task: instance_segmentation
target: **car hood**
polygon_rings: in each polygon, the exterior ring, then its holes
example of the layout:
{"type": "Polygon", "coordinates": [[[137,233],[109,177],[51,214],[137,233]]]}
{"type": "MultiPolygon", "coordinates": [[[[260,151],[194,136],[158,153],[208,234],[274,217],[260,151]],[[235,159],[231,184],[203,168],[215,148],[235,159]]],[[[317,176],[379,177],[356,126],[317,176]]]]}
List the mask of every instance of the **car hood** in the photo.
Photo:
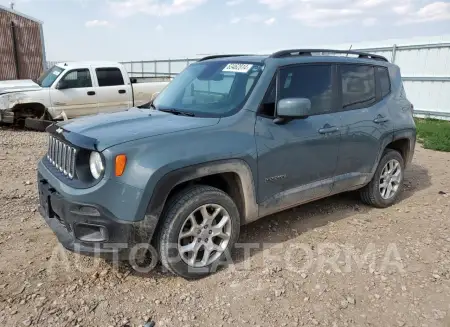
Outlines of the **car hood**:
{"type": "Polygon", "coordinates": [[[1,81],[0,84],[0,94],[2,94],[14,92],[19,92],[23,91],[38,90],[42,88],[36,83],[31,80],[10,80],[8,81],[1,81]]]}
{"type": "Polygon", "coordinates": [[[107,114],[100,114],[66,121],[58,124],[65,132],[66,136],[73,135],[67,138],[74,139],[78,134],[84,140],[92,140],[93,145],[97,150],[102,151],[107,148],[118,144],[143,138],[164,134],[214,125],[219,122],[220,118],[205,118],[181,116],[155,110],[133,108],[127,111],[107,114]]]}

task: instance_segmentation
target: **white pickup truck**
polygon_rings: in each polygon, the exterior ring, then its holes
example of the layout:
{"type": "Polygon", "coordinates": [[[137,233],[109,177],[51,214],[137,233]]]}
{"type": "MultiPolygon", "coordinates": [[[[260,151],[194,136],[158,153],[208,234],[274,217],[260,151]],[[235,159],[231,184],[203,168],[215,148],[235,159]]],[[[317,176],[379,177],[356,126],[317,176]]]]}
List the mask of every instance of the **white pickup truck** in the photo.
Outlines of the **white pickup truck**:
{"type": "Polygon", "coordinates": [[[0,81],[0,123],[20,123],[34,121],[30,125],[39,125],[39,121],[64,120],[92,114],[122,111],[132,107],[142,105],[151,101],[169,82],[157,82],[137,83],[135,79],[130,79],[123,65],[115,62],[69,62],[57,64],[50,68],[35,82],[31,80],[0,81]]]}

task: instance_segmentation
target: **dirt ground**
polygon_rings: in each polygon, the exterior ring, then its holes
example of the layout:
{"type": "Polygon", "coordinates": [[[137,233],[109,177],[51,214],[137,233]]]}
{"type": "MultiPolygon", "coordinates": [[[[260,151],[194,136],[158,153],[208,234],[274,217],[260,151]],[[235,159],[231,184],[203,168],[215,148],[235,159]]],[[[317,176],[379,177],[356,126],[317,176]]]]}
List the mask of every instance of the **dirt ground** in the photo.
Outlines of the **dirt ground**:
{"type": "Polygon", "coordinates": [[[424,150],[418,144],[413,164],[407,169],[401,201],[385,210],[374,209],[361,204],[355,194],[345,194],[308,204],[255,222],[242,228],[240,243],[251,244],[252,251],[235,250],[232,258],[234,263],[211,276],[197,281],[187,281],[163,272],[161,267],[147,274],[139,274],[125,266],[115,267],[101,260],[68,253],[59,247],[56,238],[37,212],[36,164],[46,150],[46,134],[19,131],[0,128],[0,326],[140,326],[151,316],[161,326],[412,326],[429,327],[450,326],[450,154],[424,150]]]}

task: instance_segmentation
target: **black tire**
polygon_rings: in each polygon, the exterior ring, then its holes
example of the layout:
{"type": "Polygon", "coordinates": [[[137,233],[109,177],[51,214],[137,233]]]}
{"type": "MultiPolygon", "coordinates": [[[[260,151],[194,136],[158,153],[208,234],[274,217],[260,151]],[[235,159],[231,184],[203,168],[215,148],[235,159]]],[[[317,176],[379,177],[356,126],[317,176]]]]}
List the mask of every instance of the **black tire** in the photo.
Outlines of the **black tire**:
{"type": "Polygon", "coordinates": [[[27,128],[38,131],[45,132],[47,127],[53,123],[53,121],[37,119],[35,118],[27,118],[26,117],[24,126],[27,128]]]}
{"type": "Polygon", "coordinates": [[[398,151],[390,149],[386,149],[384,152],[373,177],[369,184],[368,184],[360,190],[360,196],[362,201],[366,204],[379,208],[385,208],[395,203],[398,197],[402,190],[404,174],[404,159],[398,151]],[[400,163],[401,171],[401,179],[397,190],[393,197],[386,199],[383,198],[380,192],[380,180],[382,171],[385,165],[392,159],[396,160],[400,163]]]}
{"type": "Polygon", "coordinates": [[[197,185],[187,188],[181,191],[170,199],[169,199],[161,218],[162,219],[157,238],[157,243],[158,253],[162,264],[171,272],[187,279],[195,279],[200,278],[215,272],[219,262],[223,260],[225,257],[230,258],[230,252],[239,236],[240,228],[240,217],[239,212],[235,203],[225,192],[213,187],[202,185],[197,185]],[[179,233],[189,215],[198,208],[206,204],[216,204],[222,206],[228,213],[231,219],[231,234],[226,249],[219,258],[207,266],[200,268],[189,266],[181,257],[177,247],[179,233]]]}

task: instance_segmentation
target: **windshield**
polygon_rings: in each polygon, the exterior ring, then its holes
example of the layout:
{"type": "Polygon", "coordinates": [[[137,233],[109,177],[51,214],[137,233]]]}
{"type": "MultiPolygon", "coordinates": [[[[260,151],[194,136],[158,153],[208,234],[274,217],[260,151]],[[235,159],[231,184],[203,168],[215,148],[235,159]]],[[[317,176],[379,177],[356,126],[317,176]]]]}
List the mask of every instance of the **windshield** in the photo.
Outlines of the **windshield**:
{"type": "Polygon", "coordinates": [[[58,77],[64,70],[64,69],[57,66],[54,66],[48,70],[41,75],[37,81],[37,84],[41,86],[46,88],[51,86],[58,77]]]}
{"type": "Polygon", "coordinates": [[[194,114],[196,116],[219,117],[231,114],[237,111],[242,107],[251,91],[256,83],[263,69],[262,64],[255,64],[218,61],[208,62],[206,61],[190,65],[169,84],[153,102],[154,107],[159,110],[176,110],[182,112],[194,114]]]}

